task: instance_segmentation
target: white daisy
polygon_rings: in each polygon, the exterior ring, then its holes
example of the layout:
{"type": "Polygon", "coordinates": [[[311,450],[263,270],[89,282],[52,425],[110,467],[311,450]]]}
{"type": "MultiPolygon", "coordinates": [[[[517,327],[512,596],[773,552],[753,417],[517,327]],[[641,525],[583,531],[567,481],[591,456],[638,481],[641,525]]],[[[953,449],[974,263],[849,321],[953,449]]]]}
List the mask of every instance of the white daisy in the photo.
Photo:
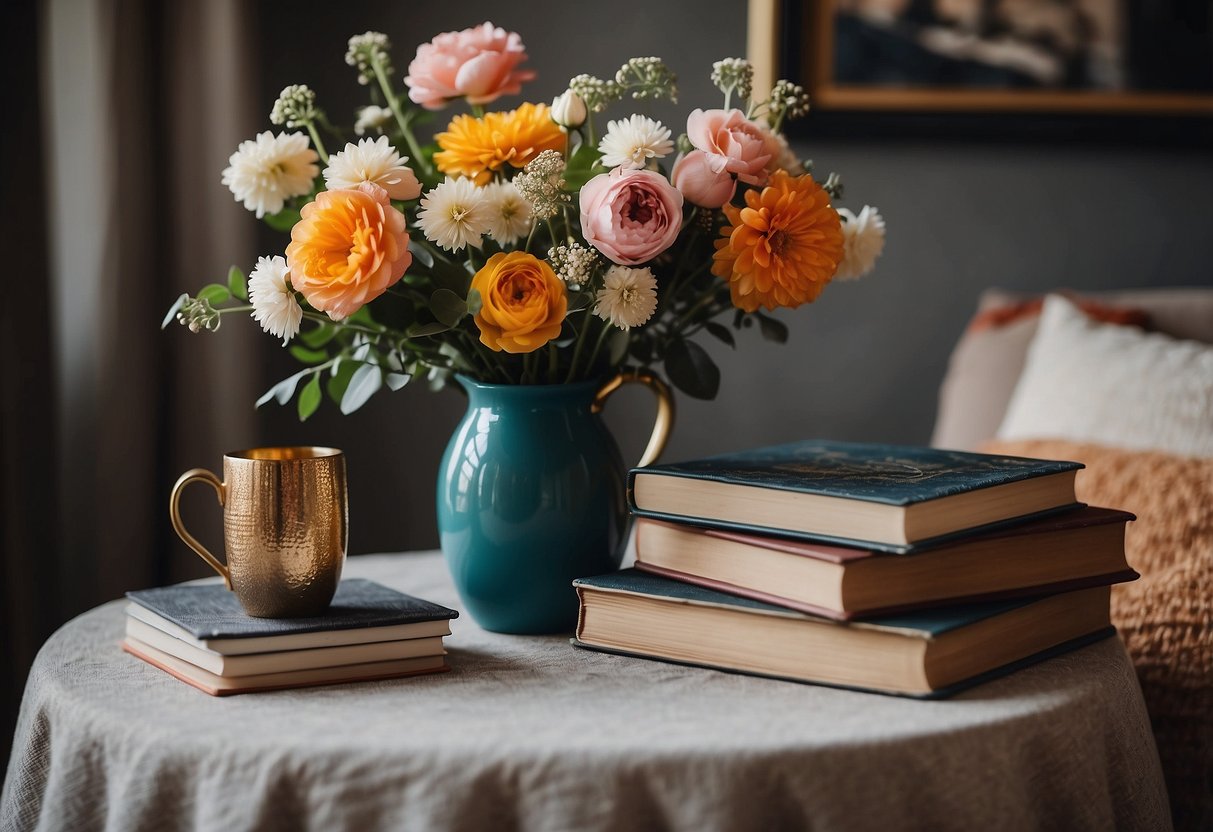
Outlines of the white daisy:
{"type": "Polygon", "coordinates": [[[280,133],[276,136],[267,131],[257,135],[255,139],[243,141],[229,159],[229,166],[222,173],[222,181],[243,204],[259,218],[267,214],[275,214],[282,210],[286,199],[309,193],[319,170],[317,153],[309,147],[309,139],[302,133],[280,133]]]}
{"type": "Polygon", "coordinates": [[[471,180],[465,178],[447,179],[429,191],[421,200],[417,223],[429,240],[450,251],[458,251],[469,245],[480,248],[482,236],[489,230],[491,219],[489,207],[485,198],[485,190],[476,186],[471,180]]]}
{"type": "Polygon", "coordinates": [[[644,324],[654,313],[657,303],[657,281],[649,268],[631,268],[615,265],[607,270],[604,279],[605,288],[598,291],[594,314],[625,330],[644,324]]]}
{"type": "Polygon", "coordinates": [[[530,230],[532,219],[532,205],[524,199],[512,183],[492,183],[484,188],[486,205],[488,212],[488,235],[502,245],[514,243],[526,236],[530,230]]]}
{"type": "Polygon", "coordinates": [[[674,145],[670,138],[671,132],[658,121],[633,113],[629,119],[609,121],[607,132],[599,144],[598,150],[602,153],[602,164],[607,167],[644,168],[651,159],[664,157],[673,151],[674,145]]]}
{"type": "Polygon", "coordinates": [[[857,216],[845,208],[837,208],[839,215],[843,218],[842,229],[844,236],[844,255],[835,276],[843,280],[855,279],[867,274],[874,268],[875,262],[882,252],[885,244],[885,221],[876,208],[866,205],[857,216]]]}
{"type": "Polygon", "coordinates": [[[356,122],[354,128],[355,133],[360,136],[365,135],[370,129],[382,134],[385,126],[394,118],[390,109],[374,105],[369,105],[358,110],[356,122]]]}
{"type": "Polygon", "coordinates": [[[419,197],[421,186],[413,171],[406,165],[407,157],[402,158],[386,136],[380,136],[374,139],[364,138],[356,144],[347,143],[342,151],[332,155],[323,175],[328,189],[333,190],[354,188],[363,182],[371,182],[383,188],[393,200],[410,200],[419,197]]]}
{"type": "Polygon", "coordinates": [[[264,331],[282,339],[284,345],[299,332],[303,312],[289,283],[289,273],[287,263],[282,256],[261,257],[249,276],[248,287],[249,300],[253,307],[252,315],[264,331]]]}

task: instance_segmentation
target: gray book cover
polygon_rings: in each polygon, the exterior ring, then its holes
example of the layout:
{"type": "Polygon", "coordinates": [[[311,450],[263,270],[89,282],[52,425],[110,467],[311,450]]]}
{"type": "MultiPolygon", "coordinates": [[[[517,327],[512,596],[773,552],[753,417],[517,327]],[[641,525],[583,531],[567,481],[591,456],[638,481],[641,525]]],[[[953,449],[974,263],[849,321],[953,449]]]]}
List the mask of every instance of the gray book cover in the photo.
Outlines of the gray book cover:
{"type": "Polygon", "coordinates": [[[321,616],[283,619],[253,618],[244,613],[235,595],[221,584],[181,585],[126,592],[129,599],[184,629],[197,639],[209,639],[272,636],[349,629],[388,626],[456,618],[460,613],[443,606],[408,595],[366,579],[347,579],[340,582],[330,608],[321,616]]]}

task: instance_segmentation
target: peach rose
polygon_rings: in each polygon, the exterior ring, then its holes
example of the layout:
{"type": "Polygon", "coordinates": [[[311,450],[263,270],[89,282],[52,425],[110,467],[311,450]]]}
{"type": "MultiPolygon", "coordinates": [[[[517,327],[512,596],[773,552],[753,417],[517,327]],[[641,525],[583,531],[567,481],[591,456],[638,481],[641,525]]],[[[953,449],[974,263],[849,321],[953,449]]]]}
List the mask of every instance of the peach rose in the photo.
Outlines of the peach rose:
{"type": "Polygon", "coordinates": [[[677,237],[681,226],[683,196],[661,174],[646,170],[627,170],[616,168],[610,172],[595,176],[584,185],[580,193],[581,226],[585,239],[613,262],[623,265],[637,265],[652,259],[672,245],[677,237]]]}
{"type": "Polygon", "coordinates": [[[292,286],[303,294],[309,303],[335,320],[346,318],[382,294],[390,286],[400,280],[411,263],[404,214],[392,207],[386,190],[373,183],[365,182],[352,189],[324,191],[302,209],[301,219],[292,229],[286,256],[292,286]]]}
{"type": "Polygon", "coordinates": [[[477,27],[440,34],[429,43],[419,46],[415,57],[409,65],[405,82],[409,87],[409,96],[412,101],[430,110],[442,109],[452,98],[465,97],[470,104],[486,104],[505,94],[519,94],[522,83],[534,79],[535,72],[516,68],[528,58],[520,37],[486,22],[477,27]]]}
{"type": "Polygon", "coordinates": [[[529,353],[543,346],[559,335],[567,310],[567,294],[564,284],[547,263],[526,252],[495,253],[474,276],[470,287],[480,293],[482,305],[474,320],[480,332],[480,341],[492,350],[513,353],[529,353]]]}
{"type": "Polygon", "coordinates": [[[678,158],[673,168],[671,176],[673,185],[682,193],[686,200],[697,206],[714,209],[720,207],[731,200],[736,190],[736,179],[727,171],[713,169],[711,157],[702,150],[694,150],[678,158]]]}
{"type": "Polygon", "coordinates": [[[696,109],[688,116],[687,135],[693,146],[709,155],[709,162],[714,171],[727,171],[737,176],[740,181],[753,185],[764,185],[768,175],[767,168],[772,153],[768,138],[758,124],[746,118],[740,110],[706,110],[696,109]]]}

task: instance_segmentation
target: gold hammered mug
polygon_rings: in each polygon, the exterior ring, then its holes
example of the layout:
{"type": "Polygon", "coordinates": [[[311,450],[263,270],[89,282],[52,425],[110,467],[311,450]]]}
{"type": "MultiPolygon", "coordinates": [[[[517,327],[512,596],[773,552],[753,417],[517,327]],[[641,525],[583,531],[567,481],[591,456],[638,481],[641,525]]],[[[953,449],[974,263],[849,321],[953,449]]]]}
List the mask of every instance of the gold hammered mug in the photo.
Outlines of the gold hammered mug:
{"type": "Polygon", "coordinates": [[[226,586],[235,593],[246,613],[255,617],[278,618],[320,615],[329,605],[339,583],[349,538],[345,457],[339,449],[319,447],[273,447],[236,451],[223,455],[223,481],[208,469],[196,468],[184,473],[174,485],[170,499],[170,520],[181,539],[224,578],[226,586]],[[180,494],[190,482],[205,482],[214,489],[223,508],[226,565],[218,559],[185,529],[179,511],[180,494]]]}

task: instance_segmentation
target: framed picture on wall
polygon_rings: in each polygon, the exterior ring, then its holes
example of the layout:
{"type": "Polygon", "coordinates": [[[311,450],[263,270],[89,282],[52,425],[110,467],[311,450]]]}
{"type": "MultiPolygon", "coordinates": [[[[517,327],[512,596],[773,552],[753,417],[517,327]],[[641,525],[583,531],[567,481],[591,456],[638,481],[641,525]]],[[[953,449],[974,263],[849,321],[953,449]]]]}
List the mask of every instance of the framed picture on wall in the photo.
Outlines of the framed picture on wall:
{"type": "Polygon", "coordinates": [[[751,0],[751,45],[764,24],[776,30],[770,40],[773,66],[758,69],[796,80],[810,90],[818,124],[885,125],[1002,132],[1009,127],[1056,134],[1094,136],[1119,126],[1138,138],[1192,128],[1194,137],[1208,137],[1213,114],[1213,3],[1208,0],[790,0],[751,0]]]}

